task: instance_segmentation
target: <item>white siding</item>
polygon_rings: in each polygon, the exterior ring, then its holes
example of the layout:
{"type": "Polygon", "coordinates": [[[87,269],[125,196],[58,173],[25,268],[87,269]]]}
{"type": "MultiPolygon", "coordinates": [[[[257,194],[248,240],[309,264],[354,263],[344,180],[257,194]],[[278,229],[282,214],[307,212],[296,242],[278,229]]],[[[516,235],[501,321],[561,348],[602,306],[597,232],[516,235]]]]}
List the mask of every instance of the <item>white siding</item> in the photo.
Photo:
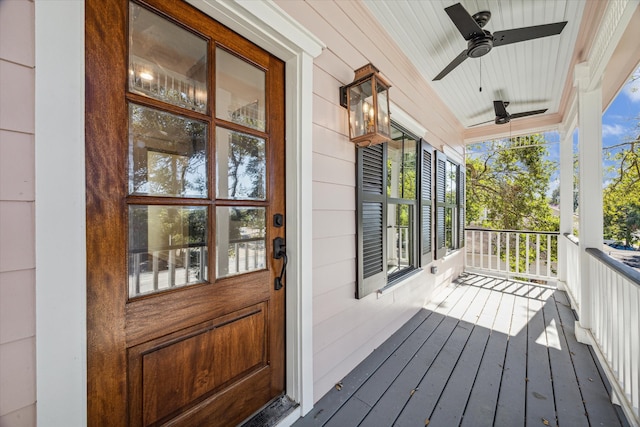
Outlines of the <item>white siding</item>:
{"type": "Polygon", "coordinates": [[[316,1],[294,2],[277,0],[277,4],[321,39],[328,46],[314,62],[313,139],[313,347],[314,400],[318,400],[350,371],[413,315],[429,298],[436,287],[451,280],[461,272],[463,265],[462,255],[457,253],[438,263],[440,273],[434,276],[426,269],[381,295],[372,294],[361,300],[355,299],[356,281],[356,227],[355,148],[348,138],[346,110],[339,105],[339,87],[352,81],[354,69],[371,61],[392,84],[390,95],[393,102],[427,129],[426,139],[439,151],[446,142],[448,152],[462,152],[461,130],[451,114],[440,102],[432,91],[418,79],[419,74],[398,51],[382,31],[364,31],[352,22],[343,9],[355,14],[358,25],[364,26],[371,19],[366,10],[349,2],[316,1]]]}

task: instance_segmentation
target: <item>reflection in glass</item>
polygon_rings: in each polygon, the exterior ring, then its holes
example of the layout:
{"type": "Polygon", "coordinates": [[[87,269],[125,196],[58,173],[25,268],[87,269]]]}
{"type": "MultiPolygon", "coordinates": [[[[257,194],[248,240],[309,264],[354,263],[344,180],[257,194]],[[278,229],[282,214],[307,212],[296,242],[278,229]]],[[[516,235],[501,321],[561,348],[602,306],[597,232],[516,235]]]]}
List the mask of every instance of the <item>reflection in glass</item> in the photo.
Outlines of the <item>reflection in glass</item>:
{"type": "Polygon", "coordinates": [[[411,231],[413,228],[414,206],[407,204],[397,204],[389,203],[387,214],[387,239],[388,243],[387,256],[387,271],[389,275],[409,267],[413,266],[413,234],[411,231]]]}
{"type": "Polygon", "coordinates": [[[266,174],[265,143],[264,139],[222,128],[216,128],[216,155],[217,163],[216,167],[217,179],[217,197],[226,199],[259,200],[264,200],[266,196],[266,174]]]}
{"type": "Polygon", "coordinates": [[[393,128],[392,133],[394,138],[387,143],[387,195],[392,198],[411,199],[416,199],[416,153],[417,145],[415,140],[407,138],[405,134],[393,128]]]}
{"type": "Polygon", "coordinates": [[[129,90],[133,92],[186,108],[205,113],[207,108],[207,41],[184,29],[162,17],[130,1],[129,6],[130,17],[129,22],[129,90]]]}
{"type": "Polygon", "coordinates": [[[259,130],[265,131],[265,72],[260,69],[217,47],[216,52],[216,91],[215,95],[216,105],[216,117],[259,130]]]}
{"type": "Polygon", "coordinates": [[[207,124],[175,115],[130,103],[129,110],[129,193],[139,195],[186,197],[207,197],[207,124]]]}
{"type": "Polygon", "coordinates": [[[216,207],[216,248],[217,274],[218,278],[259,270],[266,268],[265,223],[265,208],[254,208],[216,207]]]}
{"type": "Polygon", "coordinates": [[[207,207],[197,207],[129,205],[129,245],[128,249],[129,275],[129,296],[133,297],[157,292],[182,286],[205,282],[207,278],[207,207]]]}
{"type": "Polygon", "coordinates": [[[457,204],[457,166],[453,163],[447,160],[446,165],[446,177],[445,179],[446,185],[445,202],[448,204],[457,204]]]}

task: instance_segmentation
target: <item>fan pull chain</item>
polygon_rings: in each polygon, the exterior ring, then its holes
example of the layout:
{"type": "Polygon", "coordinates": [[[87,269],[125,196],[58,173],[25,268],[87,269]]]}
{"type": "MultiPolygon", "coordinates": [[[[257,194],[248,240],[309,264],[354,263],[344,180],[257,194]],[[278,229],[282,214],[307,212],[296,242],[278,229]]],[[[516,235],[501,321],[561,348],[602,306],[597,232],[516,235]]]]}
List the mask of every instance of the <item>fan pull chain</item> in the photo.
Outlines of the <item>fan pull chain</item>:
{"type": "Polygon", "coordinates": [[[482,92],[482,58],[480,58],[480,68],[479,79],[480,77],[479,86],[479,92],[482,92]]]}

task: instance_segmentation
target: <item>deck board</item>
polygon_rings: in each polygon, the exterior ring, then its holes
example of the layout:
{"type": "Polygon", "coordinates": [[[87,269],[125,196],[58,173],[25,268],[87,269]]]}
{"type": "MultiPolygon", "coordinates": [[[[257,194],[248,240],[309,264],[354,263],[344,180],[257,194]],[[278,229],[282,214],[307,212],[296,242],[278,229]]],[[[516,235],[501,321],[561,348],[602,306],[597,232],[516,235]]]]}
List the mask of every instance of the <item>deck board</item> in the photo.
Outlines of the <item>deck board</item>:
{"type": "Polygon", "coordinates": [[[556,342],[552,344],[550,341],[549,357],[552,375],[554,380],[553,384],[556,407],[558,425],[563,426],[571,426],[588,425],[588,420],[585,414],[585,410],[570,354],[567,350],[567,343],[564,331],[562,327],[557,308],[558,301],[554,298],[553,300],[554,304],[544,304],[544,310],[545,318],[548,324],[554,326],[557,333],[556,342]]]}
{"type": "Polygon", "coordinates": [[[544,425],[558,426],[597,425],[618,426],[627,424],[620,410],[611,404],[606,382],[588,346],[577,342],[574,333],[575,315],[569,306],[565,293],[552,288],[465,273],[454,283],[444,289],[429,303],[342,380],[339,387],[334,388],[317,402],[311,412],[295,423],[295,427],[314,426],[364,426],[368,427],[407,426],[424,426],[428,420],[429,427],[450,426],[491,426],[544,425]]]}
{"type": "Polygon", "coordinates": [[[549,359],[547,332],[547,325],[543,310],[543,303],[535,299],[528,299],[528,311],[536,313],[528,322],[527,366],[526,393],[526,425],[537,425],[546,421],[551,425],[557,425],[554,397],[549,359]]]}

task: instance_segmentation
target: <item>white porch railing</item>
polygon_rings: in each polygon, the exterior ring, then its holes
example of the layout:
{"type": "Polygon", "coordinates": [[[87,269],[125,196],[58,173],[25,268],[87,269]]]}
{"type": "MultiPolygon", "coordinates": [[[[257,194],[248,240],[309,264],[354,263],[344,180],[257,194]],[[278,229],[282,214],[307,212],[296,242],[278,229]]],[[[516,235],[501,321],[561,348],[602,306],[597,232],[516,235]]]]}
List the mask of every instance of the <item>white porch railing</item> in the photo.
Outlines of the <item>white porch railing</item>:
{"type": "Polygon", "coordinates": [[[557,275],[557,256],[558,232],[549,232],[466,228],[466,268],[471,271],[486,272],[503,275],[509,278],[521,278],[542,280],[555,282],[557,275]]]}
{"type": "Polygon", "coordinates": [[[566,282],[565,284],[569,295],[572,300],[572,304],[576,310],[579,309],[579,302],[581,297],[580,276],[580,265],[579,260],[580,252],[578,239],[574,236],[569,234],[563,234],[564,241],[567,253],[566,278],[566,282]]]}
{"type": "Polygon", "coordinates": [[[581,280],[580,271],[581,256],[578,239],[573,235],[564,234],[567,257],[567,273],[565,289],[569,295],[573,308],[580,314],[581,293],[589,293],[590,307],[586,312],[591,313],[590,329],[584,331],[585,339],[580,339],[592,345],[612,387],[612,398],[614,402],[621,405],[631,425],[640,427],[640,272],[610,257],[600,249],[586,248],[588,266],[588,280],[581,280]]]}
{"type": "Polygon", "coordinates": [[[629,405],[626,412],[633,411],[635,423],[630,419],[631,424],[640,425],[640,333],[640,273],[610,257],[601,250],[588,247],[589,268],[591,292],[591,334],[600,359],[602,364],[607,364],[609,376],[613,375],[615,380],[614,389],[622,406],[629,405]]]}
{"type": "Polygon", "coordinates": [[[387,228],[387,257],[389,264],[398,266],[401,265],[409,265],[410,260],[411,246],[409,228],[408,226],[389,225],[387,228]]]}

